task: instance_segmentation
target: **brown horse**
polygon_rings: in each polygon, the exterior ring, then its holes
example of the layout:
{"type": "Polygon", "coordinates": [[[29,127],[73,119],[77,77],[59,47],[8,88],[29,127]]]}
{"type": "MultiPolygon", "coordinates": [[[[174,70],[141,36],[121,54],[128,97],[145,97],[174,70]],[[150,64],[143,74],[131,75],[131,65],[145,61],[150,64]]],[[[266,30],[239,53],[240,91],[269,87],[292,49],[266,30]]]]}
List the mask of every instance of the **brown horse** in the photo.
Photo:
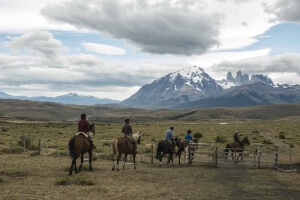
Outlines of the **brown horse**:
{"type": "MultiPolygon", "coordinates": [[[[136,168],[135,162],[137,145],[131,142],[126,138],[124,137],[119,137],[115,139],[112,144],[113,152],[112,158],[113,164],[112,170],[114,171],[115,169],[115,164],[114,159],[115,161],[115,156],[117,156],[117,171],[119,171],[119,162],[121,157],[124,152],[125,155],[123,167],[123,170],[125,170],[125,164],[127,159],[127,155],[130,154],[134,155],[133,156],[134,168],[135,170],[136,168]]],[[[137,140],[137,144],[140,144],[141,136],[141,131],[138,132],[133,134],[133,137],[136,142],[137,140]]]]}
{"type": "MultiPolygon", "coordinates": [[[[176,154],[177,154],[179,161],[179,165],[181,165],[180,158],[181,160],[181,153],[185,151],[186,147],[191,143],[187,141],[185,141],[181,142],[181,139],[177,139],[177,140],[175,139],[176,146],[178,147],[178,150],[176,154]]],[[[197,139],[193,139],[193,143],[198,143],[199,140],[197,139]]],[[[198,147],[192,147],[192,150],[194,150],[198,147]]],[[[194,152],[193,154],[192,152],[192,160],[193,158],[194,152]]]]}
{"type": "Polygon", "coordinates": [[[231,150],[232,153],[231,154],[232,159],[235,160],[233,155],[235,152],[239,153],[238,157],[236,158],[236,162],[239,158],[240,157],[242,161],[243,159],[242,153],[244,150],[244,146],[249,145],[250,145],[250,141],[249,141],[248,137],[246,137],[241,141],[243,145],[243,148],[239,143],[235,142],[231,142],[226,145],[226,148],[224,152],[225,159],[229,158],[228,157],[228,152],[231,150]]]}
{"type": "MultiPolygon", "coordinates": [[[[83,158],[84,153],[88,152],[89,156],[90,171],[92,171],[91,158],[92,160],[92,148],[88,139],[84,135],[81,134],[73,136],[69,142],[69,147],[70,155],[72,159],[72,164],[69,173],[69,175],[72,175],[73,167],[74,165],[75,167],[75,173],[77,173],[81,171],[82,165],[84,157],[83,158]],[[78,171],[77,172],[76,161],[80,154],[81,158],[81,163],[78,171]]],[[[94,135],[95,133],[95,127],[93,123],[91,126],[90,124],[90,130],[94,135]]]]}

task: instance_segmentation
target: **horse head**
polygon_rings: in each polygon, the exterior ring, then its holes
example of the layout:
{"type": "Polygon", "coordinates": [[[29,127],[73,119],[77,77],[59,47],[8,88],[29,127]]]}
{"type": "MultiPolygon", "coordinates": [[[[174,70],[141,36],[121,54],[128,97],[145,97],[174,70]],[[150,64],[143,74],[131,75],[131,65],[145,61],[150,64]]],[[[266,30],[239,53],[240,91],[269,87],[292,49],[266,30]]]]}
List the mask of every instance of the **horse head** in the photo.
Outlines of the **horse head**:
{"type": "Polygon", "coordinates": [[[134,137],[135,141],[137,141],[138,144],[140,144],[141,136],[141,131],[139,131],[133,134],[133,139],[134,137]]]}
{"type": "Polygon", "coordinates": [[[94,123],[90,125],[90,130],[93,134],[94,136],[95,134],[95,127],[94,123]]]}
{"type": "Polygon", "coordinates": [[[246,145],[244,144],[250,145],[250,141],[249,141],[248,137],[245,137],[242,141],[243,144],[246,145]]]}
{"type": "Polygon", "coordinates": [[[180,148],[181,146],[181,138],[176,138],[174,139],[176,146],[180,148]]]}

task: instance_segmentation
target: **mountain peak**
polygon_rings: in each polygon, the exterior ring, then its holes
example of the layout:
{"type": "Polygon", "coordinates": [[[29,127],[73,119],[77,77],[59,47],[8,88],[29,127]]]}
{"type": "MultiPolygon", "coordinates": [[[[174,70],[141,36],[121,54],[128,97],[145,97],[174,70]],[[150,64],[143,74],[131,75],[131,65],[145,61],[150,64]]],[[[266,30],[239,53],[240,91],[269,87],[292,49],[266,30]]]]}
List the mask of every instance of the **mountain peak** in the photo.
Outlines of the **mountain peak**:
{"type": "MultiPolygon", "coordinates": [[[[171,73],[168,75],[166,75],[170,77],[170,81],[174,81],[175,80],[177,76],[180,76],[187,79],[193,79],[193,80],[197,77],[201,76],[204,72],[205,73],[203,69],[200,67],[195,66],[191,67],[187,67],[179,70],[175,72],[171,73]]],[[[199,82],[199,78],[198,80],[194,80],[197,82],[199,82]]]]}

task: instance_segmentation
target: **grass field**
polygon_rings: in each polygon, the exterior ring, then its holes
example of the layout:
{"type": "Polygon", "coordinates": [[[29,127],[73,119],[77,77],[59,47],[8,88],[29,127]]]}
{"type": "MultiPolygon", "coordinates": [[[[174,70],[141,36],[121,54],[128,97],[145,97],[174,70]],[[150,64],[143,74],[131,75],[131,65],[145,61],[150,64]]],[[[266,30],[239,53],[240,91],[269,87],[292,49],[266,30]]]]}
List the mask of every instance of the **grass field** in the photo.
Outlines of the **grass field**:
{"type": "MultiPolygon", "coordinates": [[[[125,171],[111,172],[110,149],[110,144],[113,139],[121,134],[122,123],[96,123],[96,134],[94,138],[97,148],[94,156],[98,159],[93,162],[94,172],[87,171],[88,164],[84,163],[84,171],[77,175],[75,174],[71,177],[67,176],[71,161],[67,156],[67,142],[76,132],[77,127],[75,122],[40,122],[18,121],[0,121],[0,149],[1,153],[0,180],[0,199],[84,199],[137,199],[230,199],[234,198],[245,199],[297,199],[300,195],[300,173],[284,173],[271,169],[254,169],[250,166],[232,165],[219,165],[218,169],[210,165],[204,165],[178,166],[176,157],[174,167],[158,167],[156,160],[154,165],[147,163],[140,163],[135,171],[132,165],[127,165],[125,171]],[[19,136],[24,133],[28,134],[32,140],[32,147],[25,151],[18,143],[19,136]],[[38,139],[42,139],[43,151],[42,157],[36,155],[38,139]],[[49,152],[46,156],[46,141],[48,141],[49,152]],[[60,150],[60,156],[57,156],[57,145],[60,150]]],[[[216,137],[221,136],[227,141],[232,141],[234,131],[239,130],[241,137],[248,136],[252,144],[245,149],[253,149],[255,144],[264,144],[264,148],[271,147],[279,143],[280,151],[280,164],[289,164],[289,153],[292,152],[293,163],[300,163],[300,124],[298,119],[280,120],[226,120],[194,121],[190,122],[182,121],[153,122],[145,123],[131,123],[134,131],[142,131],[142,150],[149,153],[149,147],[144,144],[156,143],[163,139],[165,131],[171,124],[175,126],[175,133],[177,137],[183,138],[187,129],[191,129],[194,135],[202,135],[199,142],[214,143],[219,147],[225,147],[225,143],[215,143],[216,137]]]]}

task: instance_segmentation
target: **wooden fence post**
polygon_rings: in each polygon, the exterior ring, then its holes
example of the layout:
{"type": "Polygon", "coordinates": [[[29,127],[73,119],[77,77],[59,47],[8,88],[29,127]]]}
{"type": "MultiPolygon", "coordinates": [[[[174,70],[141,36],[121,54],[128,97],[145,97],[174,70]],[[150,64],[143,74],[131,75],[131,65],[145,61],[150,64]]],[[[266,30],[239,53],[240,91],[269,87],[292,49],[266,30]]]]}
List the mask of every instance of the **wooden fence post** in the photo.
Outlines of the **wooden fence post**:
{"type": "Polygon", "coordinates": [[[41,155],[42,147],[41,143],[41,139],[39,139],[38,148],[38,155],[41,155]]]}
{"type": "Polygon", "coordinates": [[[279,148],[278,150],[279,146],[277,145],[276,144],[275,153],[275,160],[274,165],[275,169],[278,169],[279,165],[278,167],[279,163],[278,160],[279,148]]]}
{"type": "Polygon", "coordinates": [[[259,144],[257,148],[258,160],[258,169],[262,168],[261,167],[261,151],[260,146],[259,144]]]}
{"type": "Polygon", "coordinates": [[[256,169],[256,157],[257,151],[257,147],[255,145],[254,150],[254,169],[256,169]]]}
{"type": "Polygon", "coordinates": [[[214,162],[216,168],[218,165],[218,148],[216,145],[214,148],[214,153],[215,157],[214,155],[214,162]]]}
{"type": "Polygon", "coordinates": [[[25,154],[26,144],[25,146],[26,143],[25,136],[23,136],[23,142],[24,152],[25,154]]]}
{"type": "Polygon", "coordinates": [[[188,146],[188,163],[191,164],[192,164],[192,159],[191,152],[190,143],[188,146]]]}
{"type": "Polygon", "coordinates": [[[47,156],[49,152],[48,151],[48,143],[49,139],[47,139],[46,142],[46,150],[47,156]]]}
{"type": "Polygon", "coordinates": [[[151,143],[151,164],[153,164],[153,143],[151,143]]]}

